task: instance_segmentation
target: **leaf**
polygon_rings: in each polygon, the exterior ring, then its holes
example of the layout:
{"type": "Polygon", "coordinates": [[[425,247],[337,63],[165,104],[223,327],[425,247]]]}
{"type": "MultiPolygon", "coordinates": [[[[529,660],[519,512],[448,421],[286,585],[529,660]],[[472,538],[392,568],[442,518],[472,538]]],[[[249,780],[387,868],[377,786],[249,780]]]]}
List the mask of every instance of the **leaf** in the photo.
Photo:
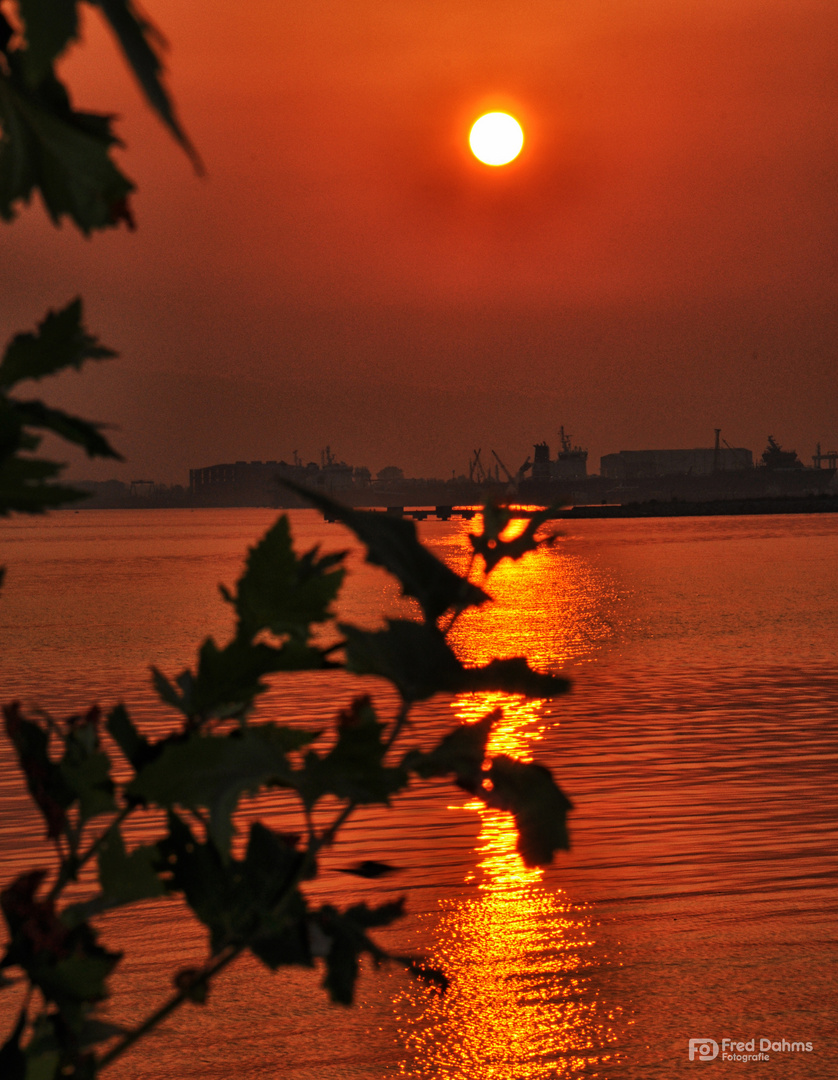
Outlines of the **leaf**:
{"type": "Polygon", "coordinates": [[[159,855],[156,845],[141,845],[128,854],[118,827],[112,827],[100,847],[97,856],[103,908],[109,908],[157,897],[165,894],[165,888],[156,871],[159,855]]]}
{"type": "Polygon", "coordinates": [[[458,575],[429,552],[418,540],[415,525],[412,521],[384,514],[350,509],[325,496],[288,481],[283,481],[289,488],[319,508],[330,517],[345,524],[367,547],[367,561],[382,567],[398,578],[404,594],[418,599],[428,622],[434,622],[450,608],[459,610],[484,603],[489,597],[483,590],[458,575]]]}
{"type": "Polygon", "coordinates": [[[388,954],[379,948],[365,933],[366,929],[388,925],[404,915],[404,898],[371,909],[365,904],[357,905],[342,913],[331,905],[325,905],[312,914],[312,920],[329,943],[325,954],[326,970],[323,983],[333,1001],[348,1005],[352,1003],[354,996],[354,987],[359,970],[358,957],[363,953],[369,953],[377,963],[388,958],[388,954]]]}
{"type": "Polygon", "coordinates": [[[547,673],[541,673],[533,671],[524,657],[515,657],[504,659],[495,659],[481,668],[467,669],[467,688],[476,691],[500,691],[513,694],[522,694],[532,698],[551,698],[568,692],[573,684],[567,679],[547,673]]]}
{"type": "Polygon", "coordinates": [[[339,624],[339,628],[346,637],[347,670],[360,675],[374,675],[385,678],[394,684],[406,702],[425,700],[440,692],[456,692],[462,688],[467,678],[466,672],[450,648],[443,634],[433,625],[406,620],[388,620],[386,629],[382,631],[365,631],[347,624],[339,624]]]}
{"type": "Polygon", "coordinates": [[[402,763],[404,767],[424,778],[441,777],[454,774],[462,781],[477,783],[482,776],[482,769],[486,756],[486,746],[492,730],[501,715],[501,710],[494,710],[477,722],[461,724],[443,737],[439,744],[429,753],[413,750],[409,751],[402,763]]]}
{"type": "Polygon", "coordinates": [[[296,774],[294,782],[307,806],[311,807],[326,793],[361,804],[388,803],[390,795],[404,787],[407,781],[407,773],[400,767],[384,767],[383,760],[386,748],[380,736],[385,726],[377,721],[369,697],[356,699],[354,722],[341,724],[335,746],[324,757],[311,750],[306,756],[303,769],[296,774]]]}
{"type": "MultiPolygon", "coordinates": [[[[303,898],[296,885],[296,878],[303,870],[305,854],[299,851],[280,834],[256,821],[251,828],[243,870],[243,878],[249,911],[248,921],[256,923],[256,928],[249,931],[248,942],[250,950],[271,969],[288,964],[311,965],[312,959],[307,930],[307,909],[303,898]],[[283,902],[284,913],[277,917],[276,908],[283,902]]],[[[310,879],[314,874],[313,866],[304,876],[310,879]]]]}
{"type": "Polygon", "coordinates": [[[26,1080],[26,1057],[20,1046],[20,1040],[23,1033],[27,1018],[27,1008],[25,1005],[21,1010],[14,1028],[0,1049],[0,1075],[6,1080],[26,1080]]]}
{"type": "Polygon", "coordinates": [[[89,0],[99,6],[117,38],[127,61],[134,73],[150,105],[158,114],[191,159],[196,171],[200,174],[203,170],[199,157],[180,124],[169,96],[161,81],[163,66],[157,51],[164,43],[162,36],[147,19],[142,16],[130,0],[89,0]]]}
{"type": "Polygon", "coordinates": [[[376,675],[393,682],[406,702],[425,700],[437,693],[457,693],[465,691],[500,691],[542,698],[557,696],[569,691],[570,683],[561,677],[532,671],[524,658],[495,659],[481,668],[465,668],[455,656],[443,634],[432,625],[406,620],[391,620],[384,631],[364,631],[347,624],[339,624],[346,637],[347,669],[359,675],[376,675]]]}
{"type": "Polygon", "coordinates": [[[482,556],[485,562],[486,573],[490,573],[499,562],[506,557],[516,560],[528,552],[536,549],[543,543],[552,543],[552,536],[545,541],[536,541],[535,534],[545,521],[550,520],[555,516],[556,507],[550,507],[528,515],[529,519],[525,528],[520,534],[509,540],[503,540],[501,535],[511,521],[522,516],[521,511],[512,509],[506,506],[488,503],[483,509],[483,531],[479,534],[470,534],[470,540],[473,550],[482,556]]]}
{"type": "Polygon", "coordinates": [[[131,219],[125,208],[127,197],[135,186],[115,166],[108,153],[119,141],[110,131],[110,117],[73,111],[63,84],[50,73],[38,86],[37,91],[28,89],[23,82],[0,77],[0,217],[12,221],[19,201],[27,202],[36,188],[40,190],[46,208],[55,225],[67,214],[87,236],[92,230],[114,226],[123,218],[131,219]]]}
{"type": "Polygon", "coordinates": [[[540,764],[518,762],[504,755],[493,758],[491,768],[485,775],[490,783],[490,789],[480,788],[476,792],[489,806],[513,813],[519,835],[517,848],[526,866],[549,865],[556,850],[568,850],[570,846],[566,818],[572,804],[556,784],[549,770],[540,764]]]}
{"type": "Polygon", "coordinates": [[[338,665],[326,659],[322,651],[296,640],[288,641],[278,649],[261,642],[253,644],[237,636],[220,650],[212,638],[206,639],[199,652],[197,676],[186,670],[178,679],[180,692],[155,668],[151,669],[155,687],[161,699],[193,719],[243,717],[251,707],[255,697],[267,689],[262,676],[282,671],[317,670],[338,665]]]}
{"type": "Polygon", "coordinates": [[[121,954],[110,953],[100,947],[95,947],[86,954],[71,955],[60,960],[53,966],[40,968],[37,973],[37,983],[47,998],[59,1004],[66,1002],[89,1002],[103,1000],[108,996],[105,981],[121,958],[121,954]]]}
{"type": "Polygon", "coordinates": [[[244,573],[238,582],[236,598],[230,598],[239,616],[239,636],[249,639],[266,628],[278,636],[290,635],[302,641],[309,639],[312,624],[326,621],[331,615],[330,605],[337,595],[346,572],[341,565],[346,553],[331,554],[318,558],[319,550],[317,546],[298,559],[293,549],[288,518],[284,514],[249,552],[244,573]]]}
{"type": "Polygon", "coordinates": [[[69,730],[64,739],[64,752],[59,766],[62,776],[79,804],[79,822],[83,822],[96,815],[117,810],[114,798],[115,785],[110,775],[110,761],[106,753],[101,749],[98,732],[101,711],[95,706],[83,716],[71,717],[67,722],[69,730]]]}
{"type": "Polygon", "coordinates": [[[50,70],[55,60],[77,36],[76,0],[50,0],[49,4],[41,0],[18,0],[20,13],[24,21],[27,47],[21,54],[21,64],[30,86],[36,86],[50,70]]]}
{"type": "Polygon", "coordinates": [[[144,767],[126,789],[128,794],[169,809],[178,805],[195,810],[207,806],[210,811],[209,833],[224,859],[229,856],[232,827],[231,817],[242,793],[255,791],[264,784],[277,783],[288,786],[294,784],[294,774],[286,754],[308,744],[316,737],[314,733],[266,724],[222,736],[193,733],[189,738],[165,744],[158,758],[144,767]]]}
{"type": "Polygon", "coordinates": [[[66,811],[73,801],[74,792],[58,765],[50,760],[48,753],[49,734],[37,723],[24,719],[18,702],[3,707],[6,731],[16,750],[21,768],[25,775],[28,789],[45,819],[48,837],[55,838],[61,835],[66,819],[66,811]]]}
{"type": "Polygon", "coordinates": [[[405,898],[401,896],[398,900],[385,902],[377,907],[371,908],[365,903],[353,906],[345,911],[345,920],[365,929],[388,926],[398,919],[404,917],[405,911],[405,898]]]}
{"type": "Polygon", "coordinates": [[[60,1052],[53,1050],[34,1055],[28,1052],[27,1059],[26,1080],[55,1080],[60,1062],[60,1052]]]}
{"type": "Polygon", "coordinates": [[[45,871],[34,871],[20,876],[0,893],[0,903],[11,933],[11,939],[1,966],[21,965],[33,985],[41,990],[45,998],[56,1003],[63,1014],[63,1019],[78,1035],[84,1020],[84,1013],[75,1007],[81,1003],[102,1000],[106,995],[105,980],[119,961],[121,954],[109,952],[97,942],[95,931],[88,923],[69,925],[56,915],[53,898],[37,899],[37,892],[45,876],[45,871]]]}
{"type": "Polygon", "coordinates": [[[115,707],[108,716],[106,726],[109,733],[136,771],[154,757],[156,753],[147,739],[137,730],[124,706],[120,704],[115,707]]]}
{"type": "Polygon", "coordinates": [[[173,887],[184,892],[186,900],[198,918],[209,928],[212,949],[215,953],[228,944],[245,942],[254,954],[271,968],[284,964],[312,964],[306,929],[307,912],[305,902],[296,885],[297,874],[301,872],[304,855],[280,836],[259,823],[252,826],[245,860],[223,861],[215,845],[199,843],[185,823],[175,813],[169,813],[169,835],[158,846],[165,865],[171,872],[173,887]]]}
{"type": "MultiPolygon", "coordinates": [[[[63,467],[53,462],[20,458],[0,459],[0,516],[14,511],[25,513],[42,513],[48,508],[88,497],[88,493],[54,484],[48,484],[43,481],[57,475],[63,467]]],[[[0,400],[0,412],[2,412],[2,400],[0,400]]]]}
{"type": "Polygon", "coordinates": [[[39,401],[14,401],[13,406],[25,426],[49,431],[62,438],[67,442],[80,446],[86,453],[88,457],[99,457],[123,460],[120,454],[114,450],[101,433],[101,426],[71,415],[60,410],[48,407],[39,401]]]}

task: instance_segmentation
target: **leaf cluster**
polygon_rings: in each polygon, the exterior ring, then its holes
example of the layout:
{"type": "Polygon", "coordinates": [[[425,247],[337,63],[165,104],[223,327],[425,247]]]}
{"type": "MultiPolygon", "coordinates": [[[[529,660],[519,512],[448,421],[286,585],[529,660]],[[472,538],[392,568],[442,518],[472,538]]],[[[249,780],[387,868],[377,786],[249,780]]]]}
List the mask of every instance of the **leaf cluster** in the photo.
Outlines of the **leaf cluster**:
{"type": "Polygon", "coordinates": [[[23,400],[9,393],[23,381],[41,379],[68,369],[80,369],[86,361],[109,358],[117,355],[87,332],[83,323],[82,301],[78,297],[60,311],[50,311],[34,332],[18,333],[9,343],[0,362],[0,517],[12,512],[38,513],[85,497],[85,493],[55,482],[64,466],[36,455],[44,433],[52,433],[70,444],[81,447],[88,456],[122,460],[103,434],[102,427],[32,399],[23,400]]]}
{"type": "MultiPolygon", "coordinates": [[[[0,1053],[12,1080],[34,1075],[94,1077],[183,1002],[205,1003],[215,974],[247,950],[272,971],[286,965],[321,966],[323,986],[334,1002],[350,1004],[363,954],[374,964],[396,962],[437,989],[445,989],[446,977],[417,958],[387,953],[370,934],[403,914],[403,900],[340,907],[310,902],[305,885],[322,872],[319,857],[358,805],[388,805],[393,796],[415,782],[444,777],[489,805],[513,814],[525,863],[543,865],[568,844],[566,817],[570,804],[545,767],[486,754],[497,711],[475,724],[461,724],[431,747],[403,746],[411,704],[439,694],[492,690],[550,698],[565,691],[568,683],[555,675],[533,671],[522,656],[470,668],[451,650],[443,624],[462,611],[489,601],[483,589],[453,572],[422,547],[412,525],[377,514],[348,510],[317,494],[315,504],[346,523],[365,544],[369,561],[393,573],[423,611],[418,621],[394,620],[375,633],[335,620],[333,605],[345,575],[345,553],[295,552],[287,517],[283,515],[250,551],[235,590],[220,589],[237,616],[232,639],[220,646],[210,637],[199,647],[196,665],[172,680],[156,669],[151,674],[161,698],[180,715],[172,733],[152,741],[137,728],[123,704],[103,718],[97,708],[60,723],[44,713],[27,715],[16,702],[4,708],[6,732],[58,858],[51,878],[42,868],[21,875],[1,893],[9,943],[0,963],[0,973],[20,971],[33,991],[0,1053]],[[97,1010],[120,956],[101,946],[94,922],[114,908],[180,895],[207,931],[208,953],[204,965],[174,973],[171,998],[136,1027],[124,1032],[101,1022],[97,1010]],[[383,679],[394,685],[401,701],[394,715],[382,719],[370,693],[359,696],[337,712],[327,731],[254,719],[255,700],[277,673],[330,668],[383,679]],[[242,798],[273,789],[298,802],[306,835],[288,835],[254,820],[240,839],[237,815],[242,798]],[[131,847],[125,821],[149,808],[165,810],[165,827],[156,841],[131,847]],[[96,891],[87,900],[61,905],[63,891],[89,863],[96,869],[96,891]],[[103,733],[120,752],[131,774],[117,783],[103,733]],[[325,624],[340,632],[339,642],[323,647],[319,630],[325,624]]],[[[7,372],[51,370],[36,348],[27,360],[24,342],[12,350],[7,372]]],[[[391,863],[371,859],[342,870],[370,882],[398,870],[391,863]]]]}
{"type": "MultiPolygon", "coordinates": [[[[112,161],[111,150],[122,144],[113,132],[111,115],[75,110],[68,89],[56,73],[56,63],[78,37],[80,0],[18,0],[16,23],[8,12],[0,12],[0,215],[7,222],[15,217],[20,203],[28,203],[36,190],[55,225],[67,215],[84,234],[118,225],[122,220],[133,230],[135,226],[128,199],[135,186],[112,161]]],[[[164,39],[131,0],[88,0],[88,6],[96,8],[111,30],[146,99],[199,169],[201,164],[178,119],[162,80],[164,39]]]]}

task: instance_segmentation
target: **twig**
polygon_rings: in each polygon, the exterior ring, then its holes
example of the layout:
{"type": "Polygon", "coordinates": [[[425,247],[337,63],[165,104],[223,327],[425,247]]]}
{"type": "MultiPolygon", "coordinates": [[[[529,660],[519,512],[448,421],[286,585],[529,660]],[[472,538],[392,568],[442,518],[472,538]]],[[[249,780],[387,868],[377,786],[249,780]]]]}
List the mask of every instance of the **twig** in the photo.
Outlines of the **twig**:
{"type": "Polygon", "coordinates": [[[117,1059],[135,1043],[174,1011],[189,998],[192,986],[211,979],[238,957],[246,946],[245,942],[226,947],[194,975],[190,986],[178,991],[136,1028],[129,1032],[97,1062],[97,1068],[101,1070],[117,1059]]]}
{"type": "Polygon", "coordinates": [[[61,859],[61,865],[57,879],[47,898],[50,901],[54,902],[68,883],[76,877],[78,873],[83,867],[98,851],[111,831],[120,824],[135,809],[134,805],[126,805],[115,817],[90,846],[84,854],[79,857],[69,856],[61,859]],[[69,867],[72,859],[72,869],[69,867]]]}

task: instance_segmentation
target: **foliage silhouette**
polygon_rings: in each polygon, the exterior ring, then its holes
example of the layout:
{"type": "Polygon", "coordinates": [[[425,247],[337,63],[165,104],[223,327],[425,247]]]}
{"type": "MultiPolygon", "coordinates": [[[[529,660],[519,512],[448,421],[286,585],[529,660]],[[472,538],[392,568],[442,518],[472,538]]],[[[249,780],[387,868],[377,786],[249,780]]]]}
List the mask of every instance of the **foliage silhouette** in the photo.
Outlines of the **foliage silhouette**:
{"type": "MultiPolygon", "coordinates": [[[[351,528],[366,547],[368,560],[388,570],[423,610],[420,621],[395,620],[376,633],[335,621],[332,606],[345,576],[345,554],[296,553],[285,516],[251,550],[235,592],[221,591],[237,613],[234,636],[221,647],[210,637],[199,647],[196,665],[172,679],[153,669],[156,692],[178,718],[173,732],[156,740],[139,731],[123,703],[60,720],[12,701],[3,706],[5,732],[55,851],[54,864],[21,873],[0,892],[8,939],[0,964],[0,993],[23,987],[22,1002],[0,1049],[2,1080],[92,1080],[184,1003],[206,1004],[214,976],[247,951],[272,970],[291,965],[321,968],[323,986],[333,1001],[351,1004],[361,956],[402,966],[442,991],[447,978],[417,958],[387,953],[370,934],[403,915],[403,899],[377,906],[313,904],[305,888],[321,872],[320,855],[359,805],[385,805],[409,784],[442,776],[515,817],[521,855],[528,865],[547,863],[568,844],[566,817],[570,804],[545,767],[486,755],[487,743],[498,713],[456,728],[431,747],[406,745],[411,705],[440,694],[488,689],[548,698],[566,691],[566,680],[530,669],[525,657],[466,667],[449,646],[448,635],[459,614],[490,599],[469,577],[457,575],[423,548],[411,523],[354,511],[312,494],[314,504],[351,528]],[[123,958],[100,943],[100,926],[112,910],[180,895],[208,933],[208,953],[202,966],[174,972],[170,998],[129,1030],[101,1018],[109,979],[123,958]],[[293,670],[330,670],[387,679],[398,693],[394,714],[381,718],[369,694],[350,700],[327,731],[257,720],[256,701],[271,679],[293,670]],[[236,813],[242,796],[278,788],[299,802],[305,834],[292,835],[254,820],[243,842],[236,843],[236,813]],[[128,819],[157,822],[165,810],[163,826],[144,825],[153,840],[131,845],[124,826],[128,819]],[[336,643],[322,646],[324,626],[336,643]]],[[[10,221],[36,190],[56,225],[66,216],[85,234],[124,222],[134,228],[128,197],[134,186],[109,157],[117,141],[108,115],[76,112],[54,64],[79,33],[78,0],[23,0],[0,16],[0,216],[10,221]]],[[[21,383],[114,355],[84,329],[80,299],[48,314],[35,333],[16,335],[0,363],[0,513],[39,513],[82,496],[55,481],[62,466],[37,457],[42,432],[50,432],[96,456],[119,458],[97,425],[9,394],[21,383]]],[[[161,37],[129,0],[90,0],[110,25],[148,100],[199,169],[200,165],[161,80],[161,37]]],[[[503,538],[510,511],[487,507],[482,532],[471,541],[489,572],[503,557],[518,558],[537,546],[538,517],[514,541],[503,538]]],[[[371,860],[335,871],[373,880],[398,869],[388,861],[371,860]]]]}
{"type": "MultiPolygon", "coordinates": [[[[357,642],[379,637],[341,622],[341,642],[323,649],[314,643],[317,628],[335,627],[332,605],[343,577],[345,555],[295,554],[284,515],[250,554],[235,592],[224,591],[239,616],[232,640],[220,649],[210,638],[199,649],[197,666],[171,682],[156,672],[161,698],[181,715],[174,732],[152,741],[138,731],[123,704],[104,717],[97,708],[62,723],[44,714],[27,716],[17,702],[4,706],[5,728],[56,851],[56,867],[22,873],[0,893],[9,939],[0,972],[19,972],[29,985],[24,1005],[3,1049],[4,1077],[94,1077],[185,1001],[206,1003],[213,977],[246,950],[272,970],[288,965],[323,966],[323,986],[334,1002],[351,1003],[361,955],[398,964],[444,988],[445,973],[427,969],[419,958],[388,954],[369,934],[403,915],[403,901],[376,906],[312,905],[304,885],[320,873],[319,856],[359,805],[388,804],[395,793],[422,779],[447,777],[488,804],[513,814],[519,834],[518,848],[526,865],[546,864],[568,844],[566,817],[570,804],[544,766],[487,756],[486,744],[500,713],[455,728],[432,747],[405,746],[411,704],[436,694],[484,687],[548,698],[562,693],[569,685],[559,677],[533,672],[524,658],[468,668],[457,660],[438,624],[448,616],[484,601],[485,593],[470,595],[465,578],[435,620],[393,622],[384,633],[387,649],[359,649],[357,642]],[[101,946],[96,923],[112,909],[180,894],[208,932],[209,950],[203,967],[175,973],[173,996],[134,1028],[118,1032],[98,1016],[110,976],[122,958],[101,946]],[[370,695],[353,698],[328,731],[258,721],[254,704],[267,676],[287,670],[286,651],[291,650],[294,669],[342,669],[389,679],[400,695],[394,714],[380,719],[370,695]],[[306,836],[291,836],[256,820],[251,824],[243,854],[237,854],[235,816],[241,797],[280,788],[297,798],[306,824],[306,836]],[[128,849],[122,824],[154,814],[155,807],[166,810],[165,828],[156,840],[128,849]],[[95,865],[94,895],[61,905],[67,888],[87,865],[95,865]],[[126,760],[114,771],[105,733],[126,760]],[[437,642],[429,656],[416,657],[429,641],[437,642]]],[[[329,503],[329,513],[357,520],[379,559],[394,537],[386,515],[353,511],[329,503]]],[[[417,561],[433,558],[414,534],[398,533],[397,547],[417,561]]],[[[389,862],[371,860],[348,871],[372,879],[397,869],[389,862]]],[[[412,568],[399,580],[405,592],[417,582],[412,568]]]]}

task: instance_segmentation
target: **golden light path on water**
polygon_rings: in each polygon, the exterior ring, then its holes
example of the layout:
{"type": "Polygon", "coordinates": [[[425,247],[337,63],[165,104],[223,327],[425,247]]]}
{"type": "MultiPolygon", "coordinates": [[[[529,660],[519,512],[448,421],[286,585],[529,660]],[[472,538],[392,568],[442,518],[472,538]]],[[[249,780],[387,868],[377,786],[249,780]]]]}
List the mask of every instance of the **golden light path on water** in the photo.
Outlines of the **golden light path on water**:
{"type": "MultiPolygon", "coordinates": [[[[444,899],[434,925],[431,961],[445,971],[451,981],[447,994],[431,998],[411,987],[398,1000],[400,1036],[406,1052],[399,1071],[404,1076],[443,1080],[536,1080],[577,1076],[604,1077],[615,1057],[621,1018],[619,1008],[609,1006],[598,982],[602,969],[619,962],[596,949],[594,918],[555,884],[546,882],[543,868],[526,868],[516,849],[517,835],[511,814],[488,808],[478,799],[449,808],[452,813],[472,812],[481,816],[475,867],[467,879],[473,891],[468,897],[444,899]]],[[[502,561],[488,582],[496,604],[463,618],[452,638],[462,659],[482,663],[496,657],[525,654],[542,670],[557,670],[575,654],[579,642],[609,633],[600,603],[603,583],[591,581],[585,568],[567,559],[555,548],[530,554],[518,562],[502,561]],[[555,592],[554,623],[545,634],[543,599],[546,591],[555,592]],[[526,597],[539,595],[539,605],[527,606],[526,597]]],[[[460,695],[451,703],[459,721],[474,722],[496,708],[503,712],[486,748],[489,756],[501,753],[532,761],[549,722],[544,703],[516,695],[485,693],[460,695]]],[[[447,553],[446,561],[463,571],[468,549],[447,553]]]]}

